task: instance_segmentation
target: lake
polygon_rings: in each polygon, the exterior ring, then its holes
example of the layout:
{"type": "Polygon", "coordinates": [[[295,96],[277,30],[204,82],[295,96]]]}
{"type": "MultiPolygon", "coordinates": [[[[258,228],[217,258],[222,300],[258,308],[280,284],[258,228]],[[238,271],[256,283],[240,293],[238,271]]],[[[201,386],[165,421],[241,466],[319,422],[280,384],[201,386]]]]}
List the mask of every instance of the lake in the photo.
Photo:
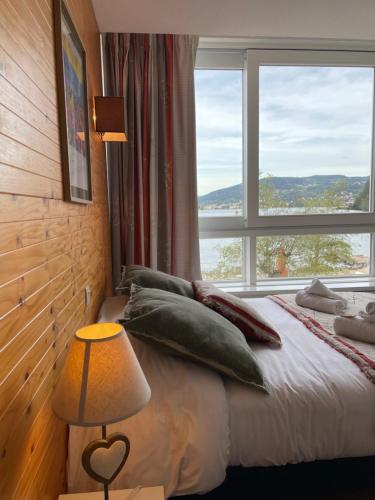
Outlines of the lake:
{"type": "MultiPolygon", "coordinates": [[[[238,240],[238,238],[231,238],[219,239],[215,238],[213,239],[200,239],[200,245],[201,263],[202,269],[208,271],[213,270],[216,266],[220,256],[220,247],[231,243],[238,240]]],[[[355,256],[363,256],[370,257],[370,234],[358,233],[356,234],[349,234],[347,241],[351,244],[354,257],[355,256]]],[[[218,209],[216,210],[209,210],[199,211],[199,216],[212,217],[239,216],[243,215],[240,210],[218,209]]]]}

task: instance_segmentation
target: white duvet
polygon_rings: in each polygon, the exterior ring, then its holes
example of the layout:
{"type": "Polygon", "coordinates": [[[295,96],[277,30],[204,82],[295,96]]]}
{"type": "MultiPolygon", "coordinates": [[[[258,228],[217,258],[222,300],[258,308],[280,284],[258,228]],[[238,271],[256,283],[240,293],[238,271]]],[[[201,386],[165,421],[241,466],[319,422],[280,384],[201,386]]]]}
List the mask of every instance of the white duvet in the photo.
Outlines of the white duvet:
{"type": "Polygon", "coordinates": [[[270,395],[265,397],[229,379],[225,382],[230,416],[230,465],[257,466],[278,465],[331,458],[365,456],[375,454],[375,386],[363,374],[356,365],[312,334],[304,325],[275,303],[267,299],[251,299],[251,304],[272,323],[282,337],[282,347],[278,349],[252,344],[262,371],[270,386],[270,395]]]}
{"type": "MultiPolygon", "coordinates": [[[[131,443],[131,452],[123,471],[113,484],[114,488],[134,487],[139,484],[148,485],[164,484],[167,496],[204,492],[214,488],[223,482],[227,465],[264,466],[334,458],[375,455],[375,387],[352,362],[317,338],[285,310],[269,299],[248,299],[274,326],[281,336],[283,344],[280,349],[253,343],[252,347],[270,387],[270,395],[265,395],[229,379],[223,384],[221,377],[212,371],[158,352],[153,348],[136,340],[132,342],[152,390],[152,398],[148,406],[137,415],[123,422],[109,427],[109,431],[118,430],[128,435],[131,443]]],[[[81,452],[89,441],[100,436],[100,428],[86,429],[70,427],[68,474],[69,491],[90,491],[98,488],[97,484],[89,479],[80,465],[81,452]]],[[[121,313],[123,297],[106,301],[99,320],[104,321],[115,321],[121,313]]]]}

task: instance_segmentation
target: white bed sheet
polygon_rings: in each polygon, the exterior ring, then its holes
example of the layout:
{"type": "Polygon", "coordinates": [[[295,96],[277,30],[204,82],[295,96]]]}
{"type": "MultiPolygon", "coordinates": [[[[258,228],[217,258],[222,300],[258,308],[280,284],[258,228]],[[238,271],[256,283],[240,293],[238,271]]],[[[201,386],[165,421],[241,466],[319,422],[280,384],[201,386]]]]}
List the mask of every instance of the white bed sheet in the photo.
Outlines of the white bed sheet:
{"type": "MultiPolygon", "coordinates": [[[[208,491],[218,486],[224,479],[228,462],[229,448],[228,414],[224,385],[221,377],[213,371],[162,353],[152,347],[129,336],[152,391],[151,401],[140,413],[120,423],[108,426],[108,434],[117,431],[122,432],[129,437],[131,445],[129,457],[122,471],[112,484],[113,489],[131,488],[141,484],[145,486],[164,485],[166,496],[208,491]]],[[[68,469],[68,486],[69,492],[93,491],[101,488],[96,482],[90,479],[81,466],[81,455],[85,446],[92,440],[100,437],[100,428],[82,428],[70,425],[68,469]]],[[[124,304],[124,297],[114,297],[105,301],[98,320],[102,322],[114,322],[120,317],[124,304]]]]}
{"type": "Polygon", "coordinates": [[[279,465],[322,459],[375,455],[375,387],[363,374],[356,365],[312,334],[304,325],[275,303],[266,298],[256,299],[246,299],[271,322],[280,334],[283,344],[279,350],[253,343],[252,345],[262,370],[270,386],[270,395],[265,396],[229,379],[225,381],[230,419],[230,465],[255,466],[279,465]]]}

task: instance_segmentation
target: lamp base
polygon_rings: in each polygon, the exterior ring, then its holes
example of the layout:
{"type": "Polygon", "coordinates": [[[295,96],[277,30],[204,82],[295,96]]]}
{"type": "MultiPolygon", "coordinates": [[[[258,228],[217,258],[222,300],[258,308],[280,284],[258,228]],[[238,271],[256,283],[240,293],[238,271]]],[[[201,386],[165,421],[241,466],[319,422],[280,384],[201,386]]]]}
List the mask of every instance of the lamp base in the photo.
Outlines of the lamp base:
{"type": "Polygon", "coordinates": [[[109,500],[109,485],[119,473],[127,460],[130,450],[130,443],[128,438],[124,435],[120,433],[114,433],[107,437],[106,426],[102,425],[102,439],[95,440],[89,443],[84,450],[82,456],[82,465],[88,475],[97,481],[103,484],[104,490],[104,499],[109,500]]]}

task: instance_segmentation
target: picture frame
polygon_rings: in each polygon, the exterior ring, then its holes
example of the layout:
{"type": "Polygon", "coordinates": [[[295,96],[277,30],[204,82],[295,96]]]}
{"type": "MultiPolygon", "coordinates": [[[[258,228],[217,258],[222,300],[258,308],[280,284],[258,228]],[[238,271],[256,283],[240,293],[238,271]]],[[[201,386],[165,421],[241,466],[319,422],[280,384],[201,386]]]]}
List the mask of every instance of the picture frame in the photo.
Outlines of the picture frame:
{"type": "Polygon", "coordinates": [[[58,108],[61,148],[61,157],[63,173],[64,200],[79,203],[92,203],[91,163],[90,158],[90,139],[87,88],[86,55],[85,50],[65,4],[63,0],[53,0],[57,86],[58,108]]]}

